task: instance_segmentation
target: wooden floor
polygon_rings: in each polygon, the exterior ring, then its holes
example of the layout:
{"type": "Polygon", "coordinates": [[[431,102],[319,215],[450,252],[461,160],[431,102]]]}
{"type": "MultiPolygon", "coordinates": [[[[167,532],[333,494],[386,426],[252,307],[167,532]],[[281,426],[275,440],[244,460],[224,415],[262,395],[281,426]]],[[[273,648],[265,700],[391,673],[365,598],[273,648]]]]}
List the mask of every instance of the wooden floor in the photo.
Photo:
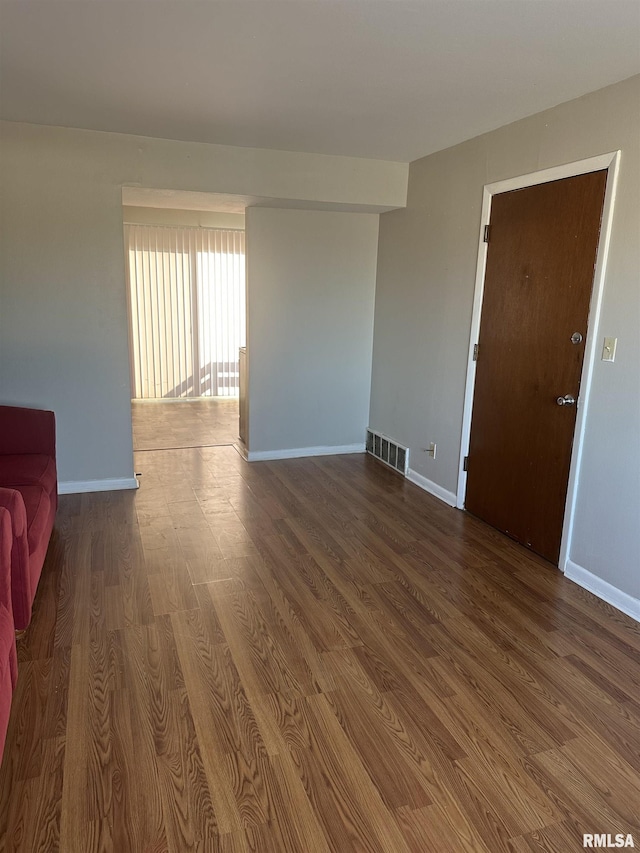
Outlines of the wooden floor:
{"type": "Polygon", "coordinates": [[[143,853],[201,851],[428,853],[582,850],[582,833],[633,833],[640,847],[640,641],[638,625],[569,582],[554,569],[469,516],[447,507],[368,457],[352,456],[246,464],[232,447],[139,453],[140,491],[64,497],[37,598],[33,621],[19,648],[20,674],[0,777],[0,849],[30,853],[143,853]]]}
{"type": "Polygon", "coordinates": [[[179,400],[132,400],[132,418],[134,451],[178,448],[229,445],[238,442],[239,411],[237,398],[200,398],[179,400]]]}

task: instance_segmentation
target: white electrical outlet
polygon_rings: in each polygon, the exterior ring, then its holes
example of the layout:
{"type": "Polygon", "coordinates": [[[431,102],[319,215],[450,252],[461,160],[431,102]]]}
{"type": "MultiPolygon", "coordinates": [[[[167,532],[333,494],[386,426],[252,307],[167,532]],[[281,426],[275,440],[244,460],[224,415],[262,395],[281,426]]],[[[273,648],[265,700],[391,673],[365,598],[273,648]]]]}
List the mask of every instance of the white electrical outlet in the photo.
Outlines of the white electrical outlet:
{"type": "Polygon", "coordinates": [[[427,453],[431,455],[434,460],[436,457],[436,447],[437,447],[436,443],[431,442],[427,451],[427,453]]]}
{"type": "Polygon", "coordinates": [[[617,337],[605,337],[604,340],[601,361],[611,362],[615,362],[615,357],[617,342],[617,337]]]}

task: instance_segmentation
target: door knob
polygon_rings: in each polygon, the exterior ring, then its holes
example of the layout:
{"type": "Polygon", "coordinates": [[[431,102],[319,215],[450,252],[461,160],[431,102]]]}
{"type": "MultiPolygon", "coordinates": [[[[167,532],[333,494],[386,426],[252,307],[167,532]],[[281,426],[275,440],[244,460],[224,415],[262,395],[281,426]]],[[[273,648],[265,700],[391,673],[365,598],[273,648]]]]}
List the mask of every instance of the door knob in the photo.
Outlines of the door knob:
{"type": "Polygon", "coordinates": [[[570,394],[563,396],[559,396],[556,401],[558,406],[568,406],[575,405],[576,399],[571,395],[570,394]]]}

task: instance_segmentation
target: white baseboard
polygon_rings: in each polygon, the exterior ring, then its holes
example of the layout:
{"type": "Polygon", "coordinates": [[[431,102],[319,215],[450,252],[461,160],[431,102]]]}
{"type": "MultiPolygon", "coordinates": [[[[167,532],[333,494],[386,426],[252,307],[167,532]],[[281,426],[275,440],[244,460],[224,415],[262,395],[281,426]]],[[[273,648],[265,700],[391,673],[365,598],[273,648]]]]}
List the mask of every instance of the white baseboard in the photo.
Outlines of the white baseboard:
{"type": "Polygon", "coordinates": [[[566,564],[564,575],[569,579],[640,623],[640,600],[634,598],[570,560],[566,564]]]}
{"type": "Polygon", "coordinates": [[[131,478],[120,478],[80,481],[66,481],[58,483],[58,494],[73,494],[136,489],[140,486],[136,477],[131,478]]]}
{"type": "Polygon", "coordinates": [[[455,507],[457,500],[456,496],[453,492],[449,491],[410,468],[407,471],[406,478],[413,483],[444,502],[451,507],[455,507]]]}
{"type": "Polygon", "coordinates": [[[297,458],[331,455],[353,454],[365,452],[365,443],[339,446],[326,446],[299,448],[268,451],[248,451],[246,457],[249,462],[258,461],[266,461],[297,458]]]}
{"type": "Polygon", "coordinates": [[[245,461],[249,461],[247,449],[243,441],[238,441],[233,444],[234,449],[240,454],[245,461]]]}

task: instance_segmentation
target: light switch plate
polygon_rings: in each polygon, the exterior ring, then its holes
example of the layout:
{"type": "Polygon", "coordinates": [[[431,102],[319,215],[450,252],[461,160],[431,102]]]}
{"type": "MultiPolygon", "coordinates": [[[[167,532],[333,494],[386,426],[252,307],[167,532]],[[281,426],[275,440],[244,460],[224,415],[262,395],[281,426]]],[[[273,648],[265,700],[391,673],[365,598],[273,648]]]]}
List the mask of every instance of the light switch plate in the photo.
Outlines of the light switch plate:
{"type": "Polygon", "coordinates": [[[617,337],[605,337],[602,352],[601,361],[611,362],[615,362],[615,357],[617,342],[617,337]]]}

